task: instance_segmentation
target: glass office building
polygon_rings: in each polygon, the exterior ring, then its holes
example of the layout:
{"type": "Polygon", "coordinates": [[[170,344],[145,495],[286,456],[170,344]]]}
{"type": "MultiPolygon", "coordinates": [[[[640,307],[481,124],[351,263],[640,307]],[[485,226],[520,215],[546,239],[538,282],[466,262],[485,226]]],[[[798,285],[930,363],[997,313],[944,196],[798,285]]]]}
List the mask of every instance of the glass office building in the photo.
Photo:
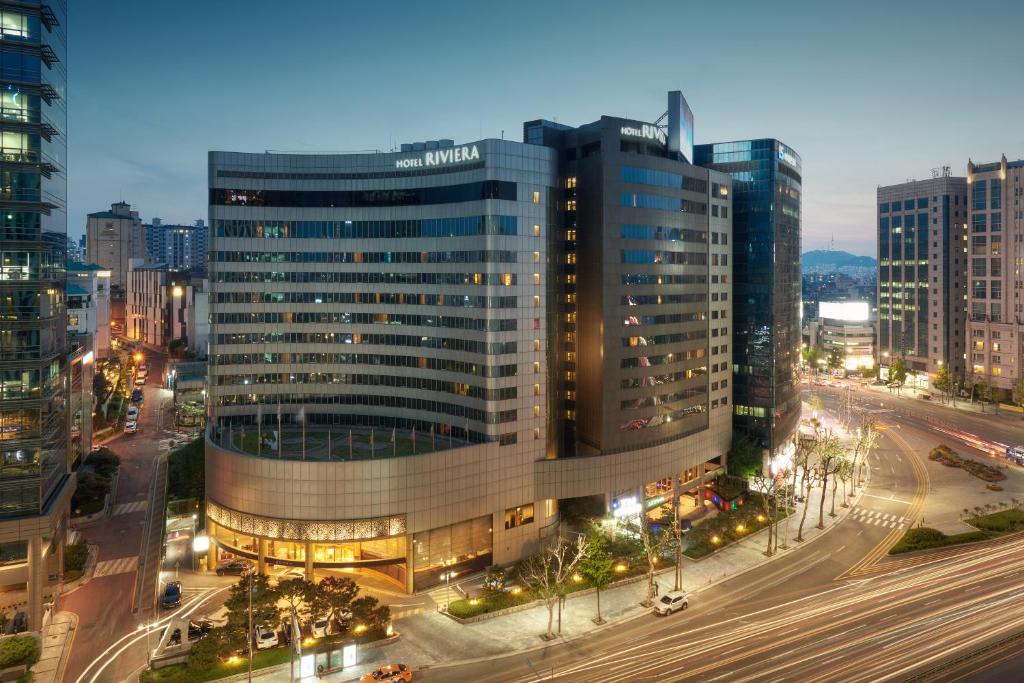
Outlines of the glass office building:
{"type": "Polygon", "coordinates": [[[797,373],[801,338],[800,322],[801,160],[795,151],[774,138],[701,145],[695,147],[696,163],[732,175],[734,218],[733,315],[734,425],[774,455],[795,432],[800,414],[800,397],[797,373]]]}
{"type": "Polygon", "coordinates": [[[66,311],[65,307],[66,205],[66,7],[63,1],[43,3],[33,2],[4,3],[0,8],[0,208],[0,304],[3,313],[0,328],[0,535],[0,584],[14,588],[27,583],[30,628],[39,628],[45,577],[59,568],[70,493],[73,488],[68,442],[66,311]]]}

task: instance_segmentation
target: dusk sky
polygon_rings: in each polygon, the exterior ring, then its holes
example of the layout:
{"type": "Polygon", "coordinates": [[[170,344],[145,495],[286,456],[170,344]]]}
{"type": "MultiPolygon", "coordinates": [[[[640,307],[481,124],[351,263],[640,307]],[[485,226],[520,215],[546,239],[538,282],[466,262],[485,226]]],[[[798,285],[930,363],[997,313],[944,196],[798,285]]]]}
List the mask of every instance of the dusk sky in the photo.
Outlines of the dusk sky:
{"type": "Polygon", "coordinates": [[[796,149],[803,159],[803,249],[826,248],[834,236],[836,248],[875,255],[874,202],[876,186],[929,177],[932,168],[947,165],[964,175],[968,157],[984,161],[1024,157],[1024,58],[1018,48],[1024,3],[995,0],[976,7],[964,2],[797,3],[457,2],[262,2],[258,0],[172,3],[106,0],[69,3],[69,235],[82,234],[86,215],[124,198],[145,218],[188,223],[206,216],[207,150],[386,151],[399,143],[448,137],[460,142],[495,136],[520,140],[522,121],[544,117],[579,125],[605,114],[654,120],[665,110],[665,91],[682,89],[694,113],[696,143],[774,136],[796,149]]]}

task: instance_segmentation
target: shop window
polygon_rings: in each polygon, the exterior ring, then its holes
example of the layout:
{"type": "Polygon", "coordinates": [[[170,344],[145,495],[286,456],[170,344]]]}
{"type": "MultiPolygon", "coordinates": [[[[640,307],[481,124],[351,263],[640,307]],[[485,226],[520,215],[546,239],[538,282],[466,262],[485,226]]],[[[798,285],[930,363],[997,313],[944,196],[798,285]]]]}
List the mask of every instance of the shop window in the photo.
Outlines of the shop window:
{"type": "Polygon", "coordinates": [[[505,529],[510,529],[534,522],[534,508],[533,503],[512,508],[505,510],[505,529]]]}

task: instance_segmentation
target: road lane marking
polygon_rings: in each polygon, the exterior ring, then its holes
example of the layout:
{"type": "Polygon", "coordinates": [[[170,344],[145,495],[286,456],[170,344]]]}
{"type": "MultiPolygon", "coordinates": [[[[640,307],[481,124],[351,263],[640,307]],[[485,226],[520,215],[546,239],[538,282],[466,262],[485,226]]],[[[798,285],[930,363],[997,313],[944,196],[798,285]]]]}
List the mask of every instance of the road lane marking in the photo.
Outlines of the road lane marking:
{"type": "Polygon", "coordinates": [[[862,496],[865,497],[878,499],[888,501],[900,503],[909,505],[912,504],[908,501],[901,500],[891,497],[878,496],[873,494],[863,493],[862,496]]]}
{"type": "Polygon", "coordinates": [[[135,501],[136,502],[118,504],[113,509],[112,516],[116,516],[138,512],[145,510],[149,502],[145,500],[135,501]]]}
{"type": "Polygon", "coordinates": [[[125,573],[135,572],[138,565],[138,556],[132,556],[97,562],[93,573],[94,578],[99,577],[115,575],[125,573]]]}

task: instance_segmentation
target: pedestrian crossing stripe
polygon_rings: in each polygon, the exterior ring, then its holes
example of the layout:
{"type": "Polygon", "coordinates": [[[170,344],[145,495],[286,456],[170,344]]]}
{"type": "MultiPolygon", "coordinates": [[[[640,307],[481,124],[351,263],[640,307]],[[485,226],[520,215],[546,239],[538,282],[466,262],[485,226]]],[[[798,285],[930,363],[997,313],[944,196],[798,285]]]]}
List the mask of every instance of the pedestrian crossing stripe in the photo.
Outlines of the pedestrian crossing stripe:
{"type": "Polygon", "coordinates": [[[145,510],[149,502],[145,500],[135,501],[136,502],[118,504],[113,509],[112,515],[116,516],[119,515],[129,514],[145,510]]]}
{"type": "Polygon", "coordinates": [[[412,616],[424,613],[426,612],[425,608],[421,607],[415,608],[392,608],[390,612],[392,619],[398,619],[412,616]]]}
{"type": "Polygon", "coordinates": [[[93,576],[96,577],[110,576],[124,573],[135,572],[138,565],[138,556],[131,556],[97,562],[93,576]]]}

